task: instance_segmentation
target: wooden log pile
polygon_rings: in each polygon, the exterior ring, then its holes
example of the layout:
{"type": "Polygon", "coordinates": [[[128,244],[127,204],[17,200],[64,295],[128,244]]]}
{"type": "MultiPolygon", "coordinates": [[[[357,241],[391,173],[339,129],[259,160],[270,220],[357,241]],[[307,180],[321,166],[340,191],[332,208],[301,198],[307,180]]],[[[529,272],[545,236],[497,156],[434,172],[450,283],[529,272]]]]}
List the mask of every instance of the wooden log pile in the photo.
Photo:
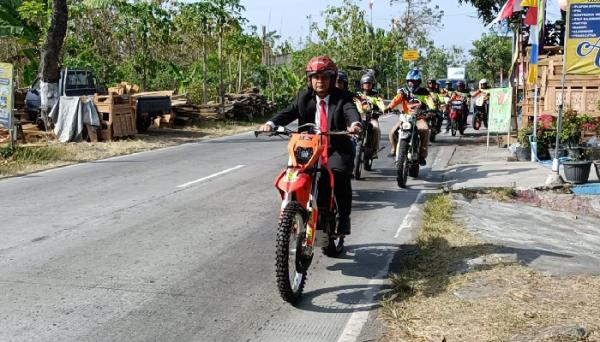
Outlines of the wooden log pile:
{"type": "Polygon", "coordinates": [[[179,125],[191,125],[195,123],[199,120],[200,116],[200,111],[197,105],[193,104],[189,99],[186,94],[180,95],[171,95],[171,110],[175,117],[175,123],[179,125]]]}
{"type": "Polygon", "coordinates": [[[233,104],[233,117],[237,119],[247,119],[251,120],[255,117],[263,117],[270,114],[274,111],[275,107],[273,102],[267,100],[266,97],[260,94],[258,88],[249,88],[238,94],[228,94],[225,96],[226,100],[233,104]]]}
{"type": "Polygon", "coordinates": [[[272,113],[274,109],[274,104],[266,99],[263,95],[260,94],[258,88],[249,88],[238,94],[226,94],[224,106],[217,102],[212,101],[204,105],[198,105],[194,104],[184,95],[172,96],[172,105],[173,111],[180,122],[192,122],[199,118],[218,120],[237,119],[251,119],[255,117],[263,117],[272,113]]]}

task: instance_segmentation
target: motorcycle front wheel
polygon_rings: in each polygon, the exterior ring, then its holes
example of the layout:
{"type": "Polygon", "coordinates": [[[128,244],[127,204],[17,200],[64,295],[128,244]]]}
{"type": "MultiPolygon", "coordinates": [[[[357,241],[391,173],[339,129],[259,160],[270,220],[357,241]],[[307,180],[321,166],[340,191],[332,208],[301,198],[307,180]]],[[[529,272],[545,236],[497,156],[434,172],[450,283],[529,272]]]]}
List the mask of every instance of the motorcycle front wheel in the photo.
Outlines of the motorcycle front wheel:
{"type": "Polygon", "coordinates": [[[452,136],[456,136],[457,130],[457,124],[456,120],[452,120],[451,123],[451,132],[452,136]]]}
{"type": "Polygon", "coordinates": [[[282,212],[278,228],[276,244],[276,279],[279,292],[281,296],[286,302],[295,303],[301,298],[306,281],[306,273],[312,259],[312,255],[308,257],[305,255],[306,223],[304,209],[296,202],[290,202],[282,212]]]}
{"type": "Polygon", "coordinates": [[[364,153],[364,149],[362,145],[362,141],[359,141],[357,145],[356,153],[354,163],[354,179],[356,180],[360,180],[361,178],[363,163],[364,153]]]}
{"type": "Polygon", "coordinates": [[[409,170],[408,151],[409,145],[408,141],[404,140],[400,140],[398,146],[397,151],[398,155],[397,162],[397,180],[398,186],[402,188],[406,188],[407,181],[409,170]]]}

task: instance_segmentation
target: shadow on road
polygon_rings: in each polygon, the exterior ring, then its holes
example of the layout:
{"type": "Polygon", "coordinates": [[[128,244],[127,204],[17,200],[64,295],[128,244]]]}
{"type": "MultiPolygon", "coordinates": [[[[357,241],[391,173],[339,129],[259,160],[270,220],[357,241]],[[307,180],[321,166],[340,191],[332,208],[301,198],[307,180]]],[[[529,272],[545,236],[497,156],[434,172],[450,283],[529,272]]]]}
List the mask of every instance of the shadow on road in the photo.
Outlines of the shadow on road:
{"type": "Polygon", "coordinates": [[[325,313],[348,313],[374,310],[381,306],[380,301],[388,294],[395,293],[397,301],[405,300],[415,295],[417,291],[413,286],[418,283],[420,292],[427,296],[434,296],[445,292],[452,276],[476,270],[484,270],[507,266],[506,263],[477,263],[472,260],[493,254],[513,255],[516,264],[528,265],[537,259],[544,256],[566,258],[572,258],[572,256],[542,249],[512,248],[487,243],[460,247],[451,246],[445,238],[436,237],[419,243],[399,245],[395,244],[368,244],[347,246],[346,253],[337,259],[341,261],[326,268],[331,272],[340,272],[345,276],[365,279],[368,283],[323,288],[305,293],[297,308],[302,310],[325,313]],[[390,252],[394,254],[390,269],[396,280],[390,284],[379,284],[389,276],[378,271],[389,259],[390,252]]]}

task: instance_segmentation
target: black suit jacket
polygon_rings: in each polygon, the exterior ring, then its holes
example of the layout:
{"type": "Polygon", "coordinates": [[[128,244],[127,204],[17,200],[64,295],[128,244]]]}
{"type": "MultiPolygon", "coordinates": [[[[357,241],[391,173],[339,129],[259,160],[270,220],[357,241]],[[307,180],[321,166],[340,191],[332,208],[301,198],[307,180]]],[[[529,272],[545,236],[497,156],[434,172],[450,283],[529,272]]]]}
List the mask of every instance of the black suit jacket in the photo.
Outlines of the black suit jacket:
{"type": "MultiPolygon", "coordinates": [[[[351,93],[334,88],[330,95],[328,105],[328,125],[329,131],[345,131],[352,123],[361,121],[351,93]]],[[[316,94],[311,90],[306,90],[300,92],[295,100],[285,109],[276,114],[271,120],[276,126],[285,126],[298,119],[298,125],[303,125],[307,123],[315,123],[315,117],[317,109],[316,94]]],[[[351,174],[353,167],[353,147],[351,139],[345,136],[332,136],[330,140],[329,159],[329,166],[336,171],[351,174]]]]}

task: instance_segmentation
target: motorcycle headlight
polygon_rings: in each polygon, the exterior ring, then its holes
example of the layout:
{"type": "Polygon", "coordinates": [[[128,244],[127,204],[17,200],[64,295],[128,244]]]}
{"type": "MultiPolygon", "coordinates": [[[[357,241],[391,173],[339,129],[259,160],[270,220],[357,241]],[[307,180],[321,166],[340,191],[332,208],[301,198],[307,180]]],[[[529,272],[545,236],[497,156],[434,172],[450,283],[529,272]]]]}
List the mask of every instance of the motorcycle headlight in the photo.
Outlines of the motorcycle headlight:
{"type": "Polygon", "coordinates": [[[403,122],[402,125],[402,129],[405,130],[409,130],[413,127],[412,126],[410,122],[403,122]]]}
{"type": "Polygon", "coordinates": [[[300,147],[296,149],[295,153],[295,157],[299,164],[307,164],[310,160],[312,156],[314,151],[313,148],[304,148],[300,147]]]}

